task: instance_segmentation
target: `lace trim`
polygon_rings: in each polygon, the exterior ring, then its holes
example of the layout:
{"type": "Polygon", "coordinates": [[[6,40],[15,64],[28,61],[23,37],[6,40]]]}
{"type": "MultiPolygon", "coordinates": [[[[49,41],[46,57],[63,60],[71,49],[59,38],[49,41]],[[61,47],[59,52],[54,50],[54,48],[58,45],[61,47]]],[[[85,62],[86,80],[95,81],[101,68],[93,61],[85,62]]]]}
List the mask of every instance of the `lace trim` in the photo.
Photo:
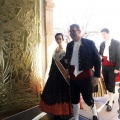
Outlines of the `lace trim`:
{"type": "Polygon", "coordinates": [[[63,48],[60,49],[56,48],[54,55],[53,53],[53,58],[54,58],[60,61],[62,58],[63,60],[64,55],[65,57],[65,52],[63,48]]]}
{"type": "Polygon", "coordinates": [[[40,107],[41,111],[52,114],[57,115],[68,115],[72,114],[72,104],[70,102],[66,103],[66,102],[58,104],[57,102],[55,105],[48,105],[41,99],[40,103],[40,107]]]}

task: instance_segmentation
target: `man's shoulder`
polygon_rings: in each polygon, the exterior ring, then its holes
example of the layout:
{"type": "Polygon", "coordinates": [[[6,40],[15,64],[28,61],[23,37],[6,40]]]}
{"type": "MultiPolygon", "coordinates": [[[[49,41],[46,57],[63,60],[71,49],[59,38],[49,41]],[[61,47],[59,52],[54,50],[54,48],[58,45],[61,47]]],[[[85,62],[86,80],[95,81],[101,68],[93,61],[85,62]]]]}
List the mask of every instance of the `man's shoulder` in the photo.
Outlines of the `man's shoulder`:
{"type": "Polygon", "coordinates": [[[73,41],[74,40],[70,41],[67,45],[71,45],[75,42],[73,41]]]}
{"type": "Polygon", "coordinates": [[[112,38],[111,41],[116,43],[119,44],[120,42],[117,40],[112,38]]]}
{"type": "Polygon", "coordinates": [[[90,43],[94,43],[94,41],[90,39],[84,38],[80,39],[82,40],[82,42],[90,43]]]}
{"type": "Polygon", "coordinates": [[[100,45],[105,45],[105,41],[102,41],[100,45]]]}

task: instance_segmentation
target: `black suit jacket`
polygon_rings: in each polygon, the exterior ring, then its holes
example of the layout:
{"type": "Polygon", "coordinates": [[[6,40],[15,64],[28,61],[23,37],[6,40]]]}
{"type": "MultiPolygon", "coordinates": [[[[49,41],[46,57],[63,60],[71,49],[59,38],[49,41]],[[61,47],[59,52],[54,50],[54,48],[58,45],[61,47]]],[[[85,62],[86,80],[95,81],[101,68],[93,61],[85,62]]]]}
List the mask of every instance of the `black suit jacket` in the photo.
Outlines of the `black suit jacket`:
{"type": "MultiPolygon", "coordinates": [[[[116,40],[112,39],[111,42],[111,44],[109,48],[109,59],[111,63],[116,63],[115,68],[115,69],[119,70],[120,68],[120,42],[116,40]]],[[[103,41],[100,46],[100,48],[99,52],[102,57],[103,55],[103,54],[105,47],[105,41],[103,41]]]]}
{"type": "MultiPolygon", "coordinates": [[[[86,70],[90,69],[94,67],[95,72],[94,75],[96,77],[100,77],[101,63],[100,56],[96,47],[93,41],[91,40],[87,40],[89,39],[82,38],[81,41],[81,43],[79,51],[79,59],[78,57],[79,61],[79,70],[86,70]]],[[[71,41],[71,42],[67,44],[66,53],[66,57],[68,64],[68,69],[70,68],[70,64],[72,56],[73,51],[74,41],[71,41]]]]}

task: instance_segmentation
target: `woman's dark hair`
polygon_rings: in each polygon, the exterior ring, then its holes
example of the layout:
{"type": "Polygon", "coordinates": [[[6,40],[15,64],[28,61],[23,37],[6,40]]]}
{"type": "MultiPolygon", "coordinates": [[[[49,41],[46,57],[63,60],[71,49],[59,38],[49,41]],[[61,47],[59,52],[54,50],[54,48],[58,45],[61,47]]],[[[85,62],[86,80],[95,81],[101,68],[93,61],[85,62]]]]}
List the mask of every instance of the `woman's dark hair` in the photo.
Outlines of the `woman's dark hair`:
{"type": "Polygon", "coordinates": [[[110,33],[109,29],[105,28],[104,28],[100,31],[103,32],[104,32],[108,34],[109,33],[110,33]]]}
{"type": "Polygon", "coordinates": [[[64,40],[63,34],[61,33],[57,33],[55,36],[55,40],[57,36],[60,35],[61,35],[63,40],[64,40]]]}

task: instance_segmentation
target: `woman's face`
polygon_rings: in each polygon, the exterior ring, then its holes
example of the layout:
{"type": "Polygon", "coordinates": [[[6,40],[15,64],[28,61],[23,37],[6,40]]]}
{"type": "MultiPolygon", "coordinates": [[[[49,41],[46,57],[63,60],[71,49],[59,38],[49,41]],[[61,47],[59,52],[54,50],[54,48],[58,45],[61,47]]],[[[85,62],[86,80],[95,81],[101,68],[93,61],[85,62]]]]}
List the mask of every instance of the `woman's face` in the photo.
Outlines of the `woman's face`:
{"type": "Polygon", "coordinates": [[[61,35],[57,35],[56,38],[56,42],[59,44],[57,45],[61,45],[63,40],[62,36],[61,35]]]}

